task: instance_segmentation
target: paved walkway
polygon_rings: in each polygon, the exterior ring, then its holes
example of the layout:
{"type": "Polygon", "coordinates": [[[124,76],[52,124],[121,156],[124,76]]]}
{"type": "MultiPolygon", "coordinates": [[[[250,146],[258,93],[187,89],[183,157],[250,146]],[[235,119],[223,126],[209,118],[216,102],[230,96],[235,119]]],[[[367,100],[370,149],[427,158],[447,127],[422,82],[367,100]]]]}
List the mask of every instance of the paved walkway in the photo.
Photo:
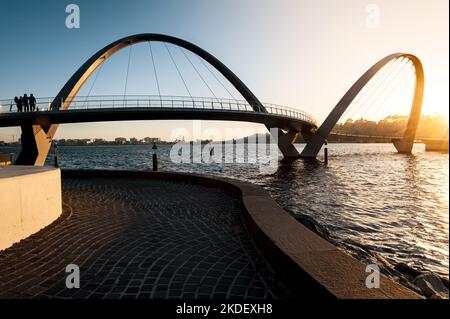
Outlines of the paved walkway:
{"type": "Polygon", "coordinates": [[[63,180],[63,192],[64,212],[60,219],[45,229],[10,248],[0,253],[0,298],[257,298],[285,298],[287,294],[248,236],[242,223],[242,213],[237,202],[219,190],[191,184],[139,179],[81,179],[71,178],[63,180]],[[79,265],[81,273],[81,289],[67,289],[65,285],[66,274],[65,269],[68,264],[79,265]]]}

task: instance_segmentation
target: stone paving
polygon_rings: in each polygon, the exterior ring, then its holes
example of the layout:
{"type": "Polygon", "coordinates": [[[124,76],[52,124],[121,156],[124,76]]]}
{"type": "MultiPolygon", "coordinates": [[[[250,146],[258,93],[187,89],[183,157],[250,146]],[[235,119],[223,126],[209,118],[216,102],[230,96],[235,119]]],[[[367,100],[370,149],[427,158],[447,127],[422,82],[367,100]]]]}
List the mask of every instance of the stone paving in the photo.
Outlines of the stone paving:
{"type": "Polygon", "coordinates": [[[289,294],[282,286],[254,245],[242,224],[242,213],[239,202],[217,189],[184,183],[144,179],[111,179],[69,178],[63,180],[63,214],[55,223],[8,249],[0,253],[0,298],[289,298],[289,294]],[[65,270],[68,263],[80,266],[81,277],[79,289],[67,289],[65,283],[67,274],[65,270]]]}

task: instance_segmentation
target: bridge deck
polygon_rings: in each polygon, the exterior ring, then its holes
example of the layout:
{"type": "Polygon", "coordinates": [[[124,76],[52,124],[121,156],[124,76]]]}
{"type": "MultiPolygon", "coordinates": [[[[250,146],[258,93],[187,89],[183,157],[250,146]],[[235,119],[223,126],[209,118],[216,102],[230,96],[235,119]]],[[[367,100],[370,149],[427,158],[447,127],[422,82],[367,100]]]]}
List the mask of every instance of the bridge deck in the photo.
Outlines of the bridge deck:
{"type": "Polygon", "coordinates": [[[49,123],[62,124],[86,122],[120,121],[143,120],[193,120],[197,119],[202,120],[239,121],[265,124],[271,127],[276,127],[284,129],[293,129],[300,130],[305,126],[313,126],[313,123],[303,120],[286,116],[260,112],[248,111],[205,110],[189,108],[133,108],[128,107],[124,108],[105,108],[80,110],[80,109],[60,111],[47,111],[15,113],[0,114],[0,127],[8,127],[19,126],[26,123],[35,124],[49,123]]]}
{"type": "Polygon", "coordinates": [[[264,104],[264,109],[255,111],[253,106],[244,101],[206,98],[172,97],[109,96],[107,97],[77,97],[70,101],[70,109],[60,110],[49,110],[47,106],[51,105],[52,98],[45,98],[37,99],[37,105],[40,111],[28,112],[17,112],[12,100],[0,100],[0,105],[5,105],[0,113],[0,127],[17,126],[24,124],[37,124],[52,123],[59,124],[85,122],[120,121],[131,120],[191,120],[196,119],[207,120],[239,121],[260,123],[279,128],[300,130],[305,126],[316,127],[316,122],[314,118],[301,110],[272,104],[264,104]]]}

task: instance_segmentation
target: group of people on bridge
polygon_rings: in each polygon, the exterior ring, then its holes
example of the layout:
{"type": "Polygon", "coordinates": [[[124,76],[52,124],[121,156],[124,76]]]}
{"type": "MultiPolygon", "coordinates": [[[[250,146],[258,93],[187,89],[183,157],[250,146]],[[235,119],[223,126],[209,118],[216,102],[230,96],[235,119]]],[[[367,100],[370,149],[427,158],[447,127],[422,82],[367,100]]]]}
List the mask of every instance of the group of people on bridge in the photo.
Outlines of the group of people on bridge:
{"type": "MultiPolygon", "coordinates": [[[[34,94],[30,94],[30,96],[27,96],[27,94],[22,95],[24,96],[17,97],[17,95],[14,99],[18,113],[19,112],[39,111],[39,107],[38,109],[36,102],[36,98],[32,95],[34,94]]],[[[11,104],[10,111],[12,111],[12,106],[11,104]]]]}

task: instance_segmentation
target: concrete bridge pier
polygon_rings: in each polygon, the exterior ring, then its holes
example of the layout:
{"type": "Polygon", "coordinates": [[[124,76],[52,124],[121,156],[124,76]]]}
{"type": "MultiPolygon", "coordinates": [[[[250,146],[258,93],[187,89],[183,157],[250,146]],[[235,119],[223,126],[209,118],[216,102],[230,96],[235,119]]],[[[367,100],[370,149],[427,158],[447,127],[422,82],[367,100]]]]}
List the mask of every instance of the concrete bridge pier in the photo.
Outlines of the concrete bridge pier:
{"type": "Polygon", "coordinates": [[[21,126],[22,131],[21,138],[21,151],[15,162],[16,165],[24,165],[39,166],[43,166],[52,143],[52,139],[44,130],[41,125],[25,124],[21,126]]]}
{"type": "Polygon", "coordinates": [[[285,158],[299,158],[300,156],[299,152],[297,150],[294,145],[298,137],[299,133],[299,131],[294,130],[290,130],[286,133],[282,130],[278,128],[278,146],[280,150],[285,158]]]}
{"type": "MultiPolygon", "coordinates": [[[[286,131],[276,127],[278,134],[278,147],[283,155],[284,158],[289,158],[294,159],[298,158],[303,157],[294,146],[301,134],[306,143],[310,143],[310,142],[315,136],[314,128],[310,126],[304,126],[300,131],[291,128],[286,131]]],[[[270,132],[272,129],[266,126],[270,132]]]]}
{"type": "Polygon", "coordinates": [[[392,139],[392,143],[393,143],[398,153],[408,154],[412,153],[413,143],[414,145],[414,140],[408,140],[403,138],[401,139],[392,139]]]}

